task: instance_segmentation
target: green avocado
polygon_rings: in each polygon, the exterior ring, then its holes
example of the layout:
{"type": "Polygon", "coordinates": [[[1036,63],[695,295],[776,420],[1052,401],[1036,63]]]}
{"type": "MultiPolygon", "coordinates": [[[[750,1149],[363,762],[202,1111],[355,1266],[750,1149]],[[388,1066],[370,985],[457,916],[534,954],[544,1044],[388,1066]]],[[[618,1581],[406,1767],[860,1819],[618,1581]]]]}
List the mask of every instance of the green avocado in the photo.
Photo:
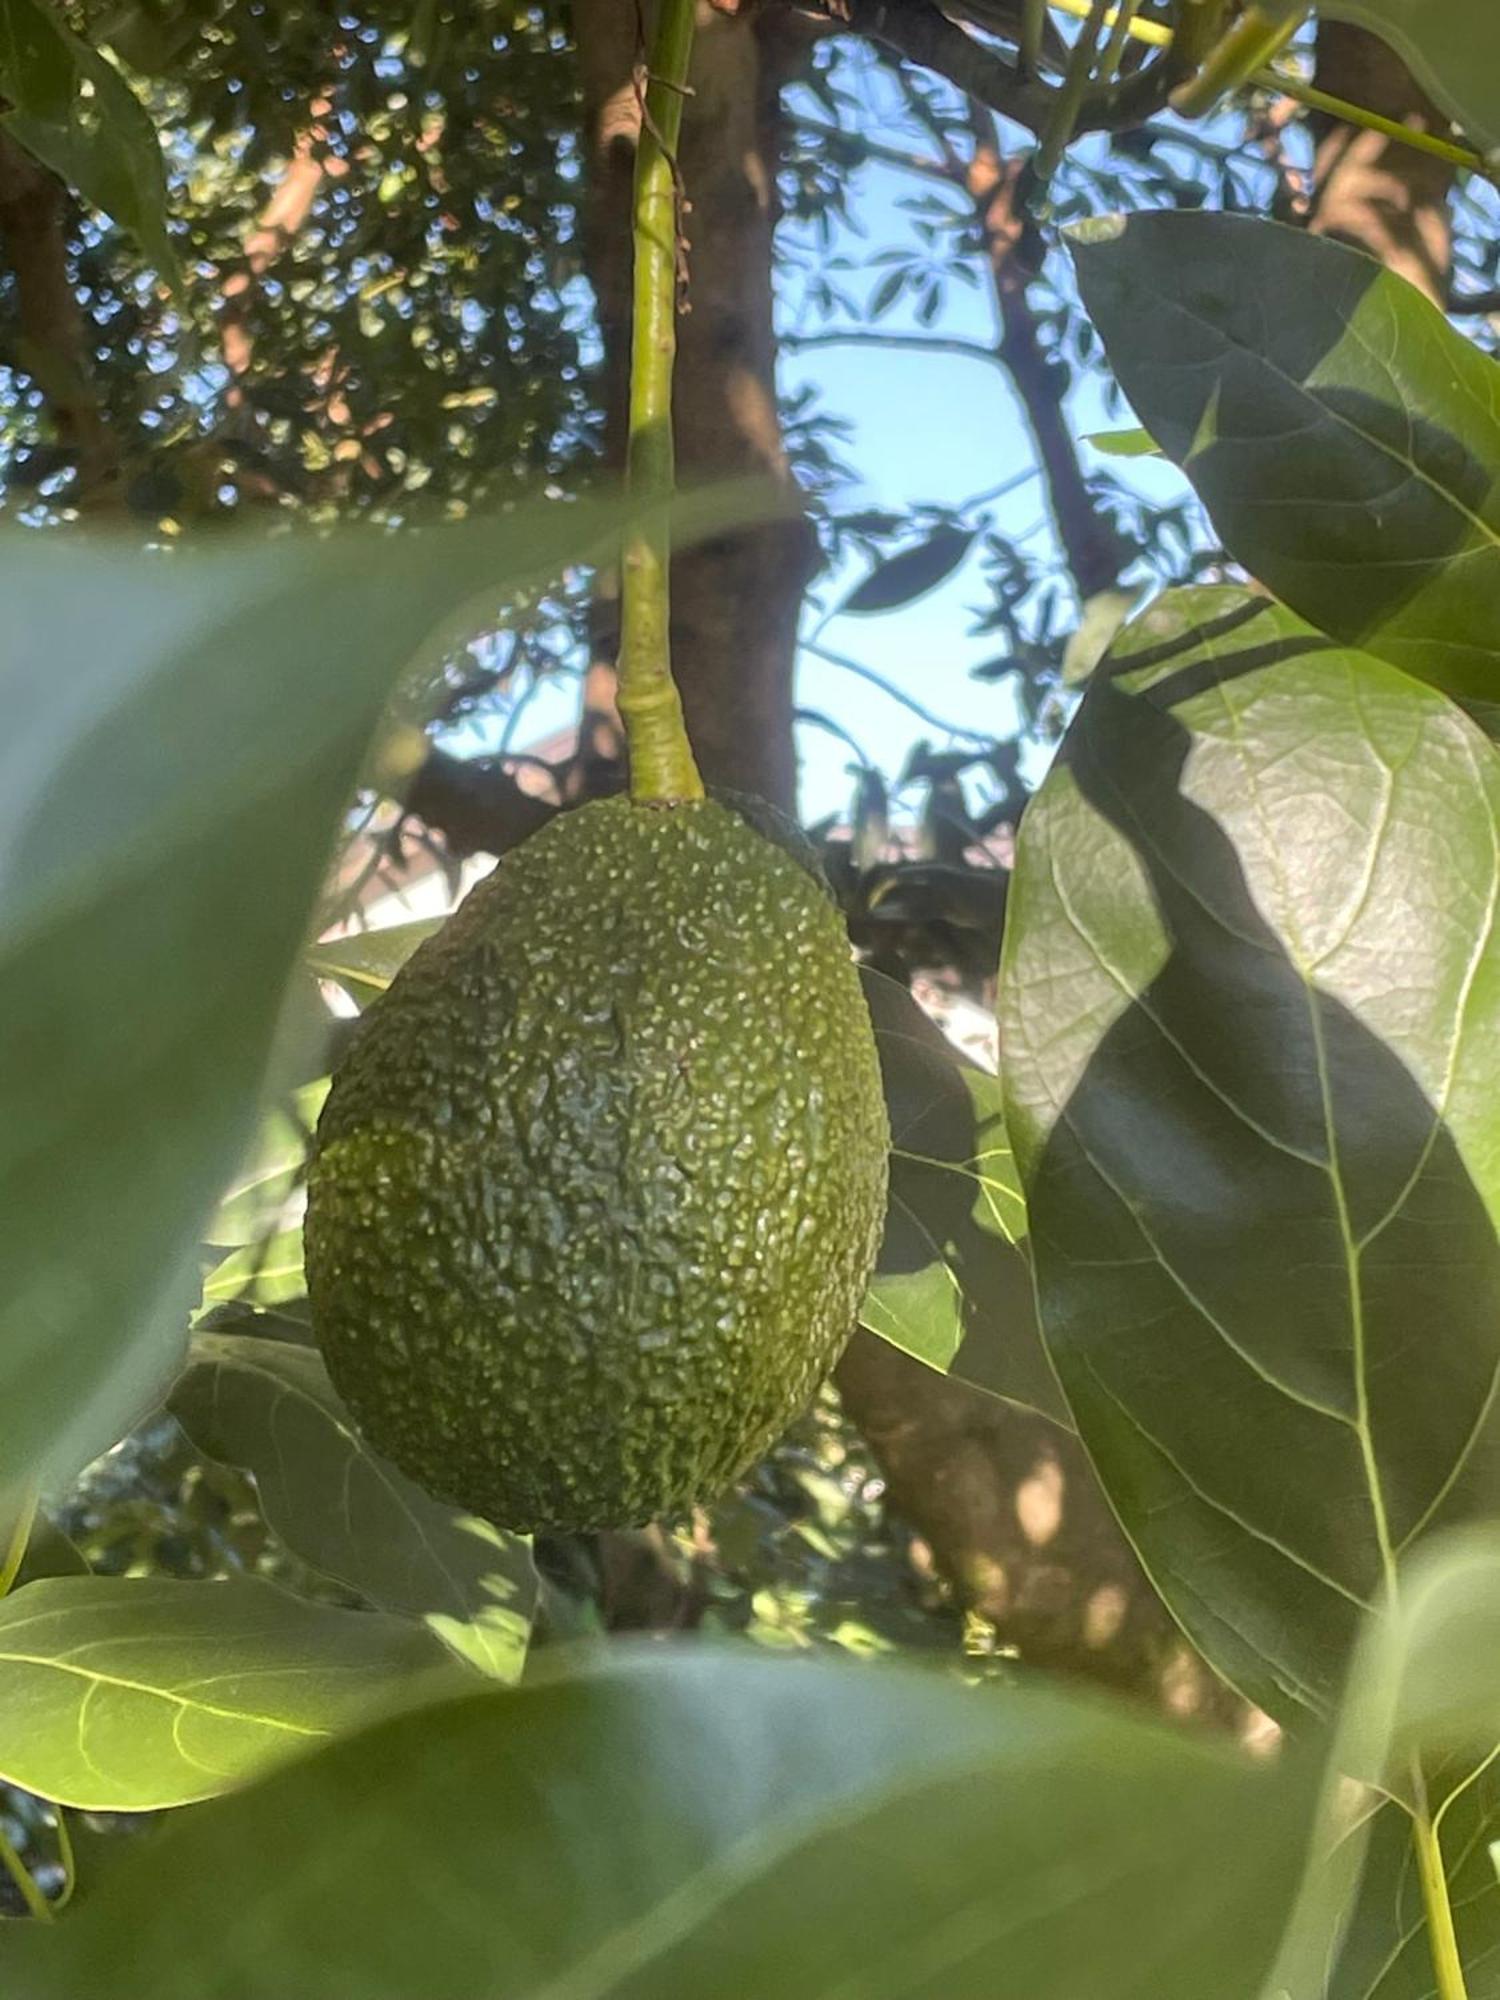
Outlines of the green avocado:
{"type": "Polygon", "coordinates": [[[321,1115],[307,1189],[306,1266],[315,1329],[335,1385],[374,1445],[433,1493],[509,1529],[566,1531],[635,1525],[716,1495],[761,1454],[808,1401],[847,1340],[880,1243],[886,1194],[888,1131],[871,1022],[837,911],[803,862],[712,799],[662,808],[613,798],[559,817],[507,858],[408,963],[362,1024],[321,1115]]]}

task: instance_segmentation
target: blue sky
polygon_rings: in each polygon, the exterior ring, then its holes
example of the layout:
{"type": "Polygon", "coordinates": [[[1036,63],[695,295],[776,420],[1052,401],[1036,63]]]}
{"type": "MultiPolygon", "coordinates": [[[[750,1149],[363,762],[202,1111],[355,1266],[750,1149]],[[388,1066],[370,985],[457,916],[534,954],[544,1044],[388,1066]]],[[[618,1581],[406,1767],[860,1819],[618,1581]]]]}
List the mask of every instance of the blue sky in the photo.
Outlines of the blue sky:
{"type": "MultiPolygon", "coordinates": [[[[840,510],[962,504],[1032,466],[1030,441],[1006,374],[973,358],[855,344],[783,350],[780,382],[789,395],[810,386],[821,410],[853,428],[840,453],[858,477],[835,496],[840,510]]],[[[931,713],[974,731],[1003,736],[1016,729],[1016,710],[1005,682],[975,682],[969,670],[999,651],[998,639],[971,630],[990,593],[973,555],[951,580],[914,604],[880,616],[825,616],[846,596],[868,565],[854,560],[819,578],[804,615],[804,634],[871,669],[931,713]]],[[[798,705],[823,712],[848,732],[869,760],[894,779],[912,743],[924,736],[941,748],[951,740],[870,682],[804,649],[798,669],[798,705]]],[[[911,221],[899,205],[924,187],[912,174],[871,162],[858,170],[848,193],[852,227],[839,227],[827,254],[844,255],[858,266],[880,249],[911,240],[911,221]]],[[[821,728],[799,727],[802,817],[809,822],[843,810],[852,793],[851,750],[821,728]]],[[[993,504],[990,517],[999,532],[1040,552],[1052,544],[1042,483],[1033,477],[993,504]]],[[[987,285],[950,284],[937,331],[989,343],[994,337],[994,308],[987,285]]],[[[796,276],[797,252],[811,246],[797,225],[782,225],[791,255],[778,306],[782,330],[829,334],[839,322],[809,318],[796,276]]],[[[573,718],[577,690],[567,683],[533,697],[517,747],[549,737],[573,718]]],[[[1175,469],[1158,461],[1110,459],[1108,469],[1151,497],[1179,497],[1188,489],[1175,469]]],[[[1071,402],[1075,434],[1119,428],[1131,418],[1105,408],[1097,378],[1086,376],[1071,402]]],[[[894,334],[920,330],[904,300],[880,320],[880,332],[894,334]]],[[[883,272],[853,269],[844,282],[857,301],[869,298],[883,272]]],[[[889,106],[872,100],[863,128],[886,136],[889,106]]],[[[1031,777],[1039,776],[1046,755],[1039,747],[1029,759],[1031,777]]],[[[1084,446],[1085,468],[1104,463],[1084,446]]]]}

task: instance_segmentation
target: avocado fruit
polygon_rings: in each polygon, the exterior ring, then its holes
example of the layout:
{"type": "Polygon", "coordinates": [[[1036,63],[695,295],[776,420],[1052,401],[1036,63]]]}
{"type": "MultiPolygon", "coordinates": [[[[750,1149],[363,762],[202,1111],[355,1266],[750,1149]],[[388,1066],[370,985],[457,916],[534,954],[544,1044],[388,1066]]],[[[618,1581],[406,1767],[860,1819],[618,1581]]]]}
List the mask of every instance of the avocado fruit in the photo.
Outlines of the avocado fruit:
{"type": "Polygon", "coordinates": [[[838,912],[803,860],[712,799],[657,807],[614,797],[559,816],[507,857],[407,964],[367,1014],[329,1090],[309,1168],[305,1263],[315,1331],[335,1386],[374,1447],[435,1495],[511,1530],[564,1532],[636,1525],[714,1497],[760,1456],[808,1402],[848,1339],[880,1242],[886,1198],[888,1130],[871,1021],[838,912]]]}

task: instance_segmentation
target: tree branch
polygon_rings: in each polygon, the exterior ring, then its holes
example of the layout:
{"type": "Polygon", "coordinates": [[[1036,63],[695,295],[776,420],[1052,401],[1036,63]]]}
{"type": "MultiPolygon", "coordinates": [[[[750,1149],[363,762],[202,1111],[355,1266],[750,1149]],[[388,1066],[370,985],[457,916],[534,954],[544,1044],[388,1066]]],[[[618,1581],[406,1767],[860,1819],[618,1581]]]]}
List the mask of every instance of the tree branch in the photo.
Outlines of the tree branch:
{"type": "Polygon", "coordinates": [[[845,332],[834,331],[802,336],[784,336],[781,344],[786,350],[795,352],[839,346],[875,346],[888,350],[943,354],[978,361],[992,367],[1004,366],[997,349],[980,342],[952,336],[882,333],[866,330],[852,330],[845,332]]]}
{"type": "Polygon", "coordinates": [[[477,760],[462,759],[432,748],[401,797],[402,809],[442,835],[451,851],[462,858],[481,851],[499,856],[520,843],[556,814],[559,806],[524,790],[514,775],[501,766],[477,760]]]}
{"type": "Polygon", "coordinates": [[[1134,553],[1095,500],[1084,477],[1066,413],[1067,371],[1043,349],[1027,291],[1031,275],[1031,226],[1019,199],[1024,159],[1001,159],[991,118],[976,110],[971,121],[976,146],[970,168],[970,187],[984,232],[1001,330],[996,352],[1016,388],[1035,444],[1058,537],[1080,598],[1084,601],[1115,583],[1134,553]]]}

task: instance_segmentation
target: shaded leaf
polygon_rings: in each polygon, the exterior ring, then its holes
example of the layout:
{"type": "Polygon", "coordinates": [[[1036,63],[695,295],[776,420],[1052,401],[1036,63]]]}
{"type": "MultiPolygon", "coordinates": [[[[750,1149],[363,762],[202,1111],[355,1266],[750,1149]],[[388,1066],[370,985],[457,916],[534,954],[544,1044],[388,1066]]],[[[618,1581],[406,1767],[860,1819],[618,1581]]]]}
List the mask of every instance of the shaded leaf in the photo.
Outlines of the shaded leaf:
{"type": "Polygon", "coordinates": [[[0,1774],[45,1798],[90,1810],[141,1811],[203,1799],[243,1781],[281,1759],[306,1752],[387,1702],[446,1657],[423,1628],[406,1620],[309,1604],[255,1578],[208,1582],[90,1577],[37,1580],[0,1602],[0,1774]]]}
{"type": "Polygon", "coordinates": [[[1066,1409],[1037,1333],[1030,1269],[1024,1250],[1025,1210],[1005,1133],[1000,1083],[961,1055],[899,983],[863,967],[861,975],[874,1024],[892,1136],[889,1206],[881,1252],[860,1315],[863,1326],[930,1366],[1067,1424],[1066,1409]]]}
{"type": "Polygon", "coordinates": [[[1500,1352],[1500,1139],[1491,1110],[1500,1039],[1500,956],[1494,949],[1500,762],[1459,709],[1378,661],[1341,649],[1268,600],[1229,590],[1173,592],[1128,630],[1091,683],[1063,752],[1024,818],[1001,976],[1007,1124],[1023,1179],[1045,1341],[1103,1485],[1158,1589],[1198,1645],[1233,1683],[1273,1713],[1326,1709],[1338,1691],[1360,1614],[1426,1534],[1500,1509],[1494,1391],[1500,1352]]]}
{"type": "Polygon", "coordinates": [[[173,284],[179,281],[178,263],[167,232],[168,194],[160,143],[150,117],[113,64],[74,34],[46,0],[0,0],[0,95],[13,106],[0,122],[23,147],[55,172],[87,201],[132,234],[160,275],[173,284]]]}
{"type": "Polygon", "coordinates": [[[309,1347],[239,1335],[200,1332],[168,1405],[196,1446],[209,1456],[253,1473],[265,1519],[284,1543],[310,1565],[356,1590],[382,1608],[419,1617],[460,1657],[498,1680],[517,1680],[524,1662],[538,1586],[527,1543],[432,1499],[369,1448],[338,1401],[319,1355],[309,1347]]]}
{"type": "Polygon", "coordinates": [[[107,1990],[114,2000],[472,2000],[588,2000],[763,2000],[768,1993],[999,2000],[1255,2000],[1295,1886],[1310,1785],[1300,1760],[1261,1764],[1110,1708],[1031,1685],[991,1697],[906,1671],[657,1649],[577,1677],[454,1702],[387,1722],[173,1828],[148,1858],[126,1858],[75,1922],[17,1940],[6,1967],[14,2000],[57,2000],[107,1990]]]}
{"type": "MultiPolygon", "coordinates": [[[[1500,1652],[1500,1536],[1491,1528],[1442,1538],[1423,1552],[1404,1576],[1397,1606],[1369,1628],[1354,1671],[1339,1740],[1338,1766],[1396,1791],[1396,1799],[1368,1791],[1364,1810],[1311,1872],[1278,1976],[1296,1995],[1316,1989],[1327,2000],[1438,2000],[1411,1818],[1399,1795],[1411,1796],[1413,1759],[1422,1760],[1427,1806],[1433,1821],[1470,2000],[1493,2000],[1500,1991],[1500,1893],[1486,1848],[1500,1833],[1500,1686],[1493,1671],[1500,1652]]],[[[1336,1831],[1347,1812],[1347,1795],[1332,1794],[1329,1817],[1336,1831]]]]}
{"type": "MultiPolygon", "coordinates": [[[[1321,2000],[1439,2000],[1408,1814],[1395,1802],[1385,1802],[1363,1830],[1367,1844],[1357,1898],[1344,1928],[1342,1943],[1321,2000]]],[[[1500,1767],[1493,1765],[1453,1799],[1441,1822],[1442,1846],[1461,1959],[1466,1968],[1468,2000],[1500,2000],[1500,1889],[1487,1845],[1500,1836],[1500,1767]]]]}
{"type": "MultiPolygon", "coordinates": [[[[280,1001],[347,793],[387,689],[424,637],[484,588],[497,595],[613,545],[625,513],[618,502],[523,507],[510,515],[399,535],[373,530],[217,538],[151,555],[125,541],[69,534],[0,533],[0,910],[0,1421],[0,1461],[9,1476],[67,1477],[159,1399],[178,1363],[195,1285],[190,1252],[243,1143],[280,1001]]],[[[745,489],[694,499],[688,533],[713,532],[755,511],[745,489]]]]}
{"type": "Polygon", "coordinates": [[[1392,46],[1423,87],[1454,119],[1483,152],[1500,146],[1500,44],[1490,0],[1320,0],[1319,13],[1365,27],[1392,46]]]}
{"type": "Polygon", "coordinates": [[[900,551],[875,567],[838,606],[841,613],[866,614],[887,611],[911,602],[939,586],[961,566],[975,538],[976,530],[955,525],[940,526],[924,542],[900,551]]]}
{"type": "Polygon", "coordinates": [[[44,1514],[37,1514],[13,1588],[17,1589],[43,1578],[88,1575],[91,1565],[73,1541],[44,1514]]]}
{"type": "Polygon", "coordinates": [[[1359,251],[1301,230],[1239,216],[1157,212],[1085,227],[1073,237],[1080,287],[1122,386],[1152,434],[1193,480],[1230,552],[1272,591],[1319,628],[1469,702],[1500,703],[1500,366],[1457,333],[1422,294],[1359,251]]]}

